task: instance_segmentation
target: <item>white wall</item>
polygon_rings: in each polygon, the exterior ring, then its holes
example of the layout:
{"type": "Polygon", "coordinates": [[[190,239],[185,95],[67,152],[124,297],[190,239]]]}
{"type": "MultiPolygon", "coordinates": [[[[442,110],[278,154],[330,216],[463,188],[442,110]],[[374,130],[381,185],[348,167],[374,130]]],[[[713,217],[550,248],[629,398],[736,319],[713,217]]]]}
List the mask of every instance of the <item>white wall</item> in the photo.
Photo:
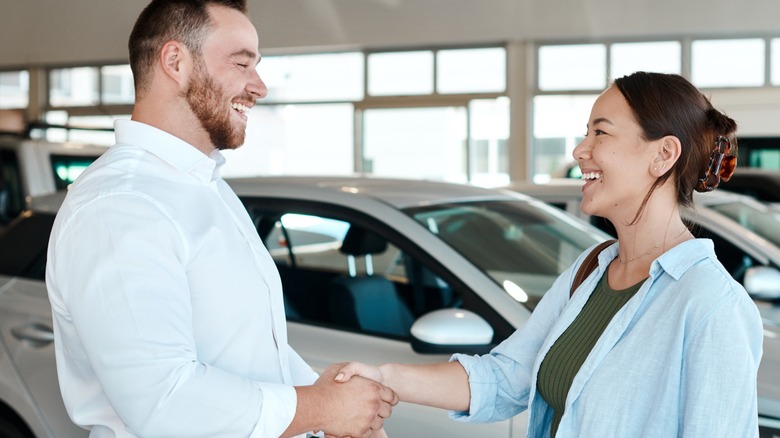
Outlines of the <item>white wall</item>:
{"type": "MultiPolygon", "coordinates": [[[[662,36],[743,35],[780,35],[780,1],[774,0],[432,0],[249,0],[250,15],[260,30],[261,48],[267,53],[300,48],[343,47],[361,48],[483,42],[596,38],[650,38],[662,36]]],[[[0,68],[37,64],[74,64],[96,62],[121,61],[126,59],[126,41],[134,20],[147,0],[0,0],[0,68]]]]}

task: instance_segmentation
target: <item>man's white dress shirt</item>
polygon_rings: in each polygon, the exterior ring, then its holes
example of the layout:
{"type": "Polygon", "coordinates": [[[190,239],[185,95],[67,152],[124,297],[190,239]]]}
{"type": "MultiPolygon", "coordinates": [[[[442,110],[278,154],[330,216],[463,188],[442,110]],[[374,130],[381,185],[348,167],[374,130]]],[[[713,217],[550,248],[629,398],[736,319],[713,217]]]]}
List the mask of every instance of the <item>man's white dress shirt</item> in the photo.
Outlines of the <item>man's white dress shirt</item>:
{"type": "Polygon", "coordinates": [[[219,167],[224,160],[217,150],[210,157],[176,137],[145,124],[126,120],[115,122],[117,142],[74,182],[57,217],[50,240],[46,280],[53,312],[57,366],[64,401],[73,422],[91,429],[91,437],[135,436],[191,437],[239,436],[278,437],[292,421],[297,402],[293,385],[309,385],[317,379],[316,373],[288,346],[280,278],[242,203],[219,175],[219,167]]]}

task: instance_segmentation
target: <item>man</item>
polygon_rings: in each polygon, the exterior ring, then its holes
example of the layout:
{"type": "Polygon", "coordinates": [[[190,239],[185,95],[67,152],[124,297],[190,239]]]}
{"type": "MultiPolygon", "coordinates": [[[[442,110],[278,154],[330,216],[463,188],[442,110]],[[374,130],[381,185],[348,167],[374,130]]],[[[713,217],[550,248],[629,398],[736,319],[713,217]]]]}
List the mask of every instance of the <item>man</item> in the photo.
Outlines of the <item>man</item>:
{"type": "Polygon", "coordinates": [[[136,436],[241,436],[264,437],[292,436],[319,429],[335,436],[366,436],[379,429],[398,399],[391,390],[365,379],[346,385],[334,382],[335,368],[329,368],[320,379],[287,344],[281,283],[273,261],[257,235],[242,204],[218,174],[223,159],[218,149],[235,148],[243,143],[248,111],[268,91],[254,68],[259,60],[257,32],[246,16],[245,0],[153,0],[138,18],[129,41],[130,63],[135,77],[136,101],[131,121],[116,121],[117,143],[89,168],[71,188],[56,220],[50,241],[47,282],[54,320],[56,354],[61,391],[72,421],[90,430],[93,437],[136,436]]]}

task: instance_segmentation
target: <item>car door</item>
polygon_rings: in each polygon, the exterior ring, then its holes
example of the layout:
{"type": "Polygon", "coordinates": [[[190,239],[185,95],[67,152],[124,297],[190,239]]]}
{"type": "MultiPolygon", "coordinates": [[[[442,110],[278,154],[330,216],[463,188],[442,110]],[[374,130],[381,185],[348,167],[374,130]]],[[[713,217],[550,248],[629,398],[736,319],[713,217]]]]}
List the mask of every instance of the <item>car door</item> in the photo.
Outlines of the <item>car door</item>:
{"type": "Polygon", "coordinates": [[[17,278],[10,281],[0,296],[0,330],[3,352],[11,361],[11,369],[3,369],[4,379],[9,375],[18,378],[22,395],[27,401],[34,411],[36,417],[25,419],[39,436],[62,437],[87,437],[89,432],[74,425],[68,417],[61,396],[57,378],[50,307],[44,283],[40,281],[17,278]]]}
{"type": "MultiPolygon", "coordinates": [[[[414,319],[433,310],[452,307],[470,308],[487,320],[497,321],[498,316],[471,304],[474,298],[470,292],[434,273],[442,268],[429,265],[408,251],[409,242],[403,242],[403,236],[382,234],[383,226],[365,219],[352,221],[349,214],[319,214],[310,210],[268,209],[270,202],[260,209],[248,208],[269,251],[276,262],[283,283],[288,322],[288,339],[292,347],[318,372],[334,362],[357,361],[372,364],[391,362],[404,363],[429,363],[449,360],[449,354],[423,354],[413,350],[408,327],[414,319]],[[374,232],[366,239],[383,240],[380,245],[354,243],[353,234],[359,228],[362,236],[374,232]],[[411,318],[399,332],[397,321],[406,319],[409,314],[411,318]],[[369,300],[360,302],[363,293],[373,294],[369,300]],[[343,287],[354,278],[358,286],[351,286],[343,287]],[[348,246],[354,246],[354,254],[349,254],[348,246]],[[372,290],[359,289],[368,283],[372,290]],[[355,316],[354,307],[362,307],[355,316]]],[[[437,436],[460,437],[489,436],[511,436],[512,422],[521,422],[524,431],[525,414],[510,420],[489,424],[466,424],[450,420],[446,411],[402,402],[395,408],[392,417],[385,422],[388,435],[411,438],[437,436]]],[[[512,329],[505,323],[496,322],[499,341],[512,329]]]]}

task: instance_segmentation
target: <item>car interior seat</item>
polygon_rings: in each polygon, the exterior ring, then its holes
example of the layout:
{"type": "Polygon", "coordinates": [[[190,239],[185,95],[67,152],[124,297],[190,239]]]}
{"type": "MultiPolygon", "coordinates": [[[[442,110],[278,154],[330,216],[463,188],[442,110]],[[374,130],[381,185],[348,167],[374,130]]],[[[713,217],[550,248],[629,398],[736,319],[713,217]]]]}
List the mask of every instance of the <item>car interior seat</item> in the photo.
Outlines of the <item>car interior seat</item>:
{"type": "Polygon", "coordinates": [[[330,282],[328,290],[329,309],[333,321],[340,325],[368,331],[405,337],[409,335],[411,325],[413,321],[412,313],[399,295],[392,281],[381,275],[374,275],[371,255],[386,252],[388,242],[374,233],[354,225],[348,229],[339,251],[347,255],[349,272],[349,276],[339,276],[330,282]],[[357,275],[355,261],[357,257],[365,257],[366,275],[357,275]]]}

